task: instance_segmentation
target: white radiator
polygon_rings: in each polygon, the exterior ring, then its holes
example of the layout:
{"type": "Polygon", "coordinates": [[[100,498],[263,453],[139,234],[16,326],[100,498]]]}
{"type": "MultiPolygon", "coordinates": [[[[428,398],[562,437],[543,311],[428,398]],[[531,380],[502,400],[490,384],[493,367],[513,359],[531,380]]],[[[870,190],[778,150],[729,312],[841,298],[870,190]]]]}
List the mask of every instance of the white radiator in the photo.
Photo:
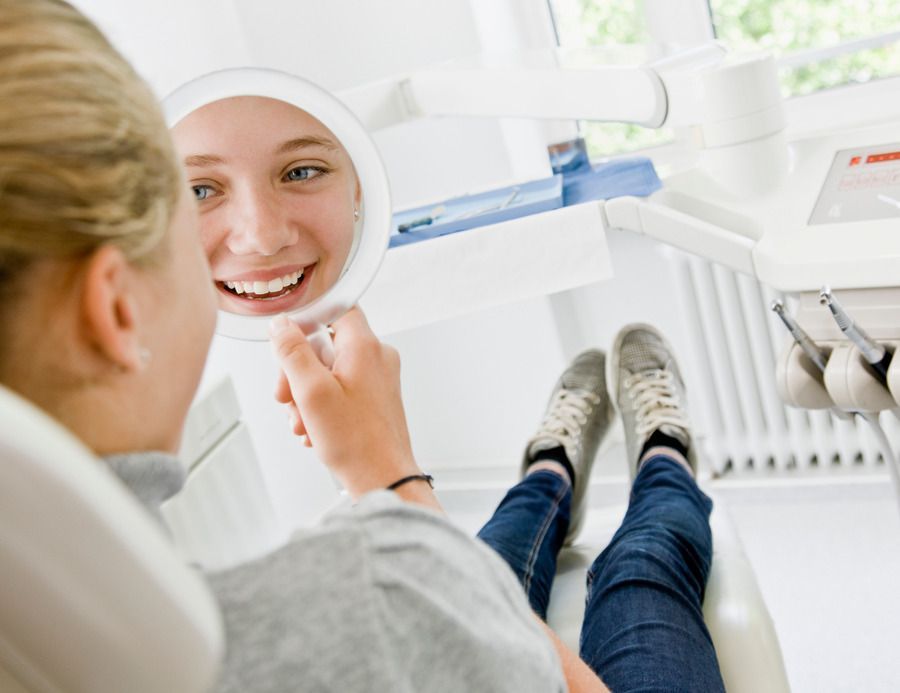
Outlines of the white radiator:
{"type": "MultiPolygon", "coordinates": [[[[775,361],[791,338],[769,307],[774,298],[781,298],[789,311],[794,312],[795,300],[758,283],[755,279],[672,248],[664,248],[671,260],[691,351],[683,357],[690,359],[691,389],[700,395],[691,397],[691,414],[711,467],[716,474],[766,474],[774,471],[822,473],[872,470],[884,464],[868,425],[857,419],[843,422],[827,411],[807,411],[784,406],[775,389],[775,361]]],[[[894,447],[900,438],[900,424],[893,414],[883,411],[879,419],[894,447]]]]}

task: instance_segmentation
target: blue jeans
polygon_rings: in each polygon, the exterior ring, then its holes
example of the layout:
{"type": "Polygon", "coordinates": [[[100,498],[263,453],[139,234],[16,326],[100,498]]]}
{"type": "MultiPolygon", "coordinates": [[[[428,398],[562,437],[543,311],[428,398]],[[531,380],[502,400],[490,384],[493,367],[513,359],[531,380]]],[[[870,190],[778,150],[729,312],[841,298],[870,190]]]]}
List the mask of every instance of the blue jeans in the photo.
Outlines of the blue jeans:
{"type": "MultiPolygon", "coordinates": [[[[702,616],[702,603],[712,555],[712,540],[708,520],[713,504],[683,467],[669,457],[659,455],[645,461],[633,484],[628,509],[622,524],[607,547],[596,558],[587,574],[587,594],[580,643],[580,656],[615,693],[627,691],[691,692],[724,691],[714,647],[702,616]]],[[[552,472],[541,470],[529,475],[511,489],[478,535],[507,561],[521,581],[534,611],[545,619],[558,554],[567,532],[572,494],[567,480],[552,472]]]]}

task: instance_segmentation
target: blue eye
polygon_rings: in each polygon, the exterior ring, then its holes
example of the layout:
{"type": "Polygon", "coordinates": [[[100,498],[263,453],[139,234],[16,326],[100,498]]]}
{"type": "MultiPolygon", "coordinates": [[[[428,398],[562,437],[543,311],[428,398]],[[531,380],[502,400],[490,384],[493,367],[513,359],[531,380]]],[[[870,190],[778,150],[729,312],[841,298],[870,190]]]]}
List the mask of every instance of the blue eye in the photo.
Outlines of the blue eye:
{"type": "Polygon", "coordinates": [[[196,201],[204,201],[208,199],[213,195],[215,191],[211,186],[207,185],[195,185],[191,186],[194,193],[196,201]]]}
{"type": "Polygon", "coordinates": [[[292,181],[303,181],[310,180],[319,176],[325,172],[321,167],[301,166],[290,169],[285,175],[285,179],[292,181]]]}

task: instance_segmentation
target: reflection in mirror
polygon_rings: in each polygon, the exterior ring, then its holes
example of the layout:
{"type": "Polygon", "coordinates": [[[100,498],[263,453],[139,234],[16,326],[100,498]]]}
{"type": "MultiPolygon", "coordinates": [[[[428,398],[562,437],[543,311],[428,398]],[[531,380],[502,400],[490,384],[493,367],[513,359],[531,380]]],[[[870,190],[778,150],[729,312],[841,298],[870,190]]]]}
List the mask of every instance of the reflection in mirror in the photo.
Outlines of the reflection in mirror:
{"type": "Polygon", "coordinates": [[[223,311],[246,315],[271,315],[295,310],[326,294],[350,264],[361,226],[361,190],[352,160],[341,142],[321,121],[292,104],[272,98],[256,96],[237,96],[213,101],[193,111],[174,125],[172,132],[198,204],[202,237],[223,311]]]}

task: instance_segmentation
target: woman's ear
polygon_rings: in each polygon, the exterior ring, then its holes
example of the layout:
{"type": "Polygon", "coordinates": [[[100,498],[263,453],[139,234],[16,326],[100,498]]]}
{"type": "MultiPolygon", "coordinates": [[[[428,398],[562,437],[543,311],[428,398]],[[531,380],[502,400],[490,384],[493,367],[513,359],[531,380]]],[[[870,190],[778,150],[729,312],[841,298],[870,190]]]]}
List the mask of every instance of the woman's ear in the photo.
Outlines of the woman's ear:
{"type": "Polygon", "coordinates": [[[142,369],[141,349],[138,326],[139,321],[138,302],[135,294],[134,271],[121,250],[114,246],[106,245],[93,252],[86,264],[81,302],[82,325],[87,339],[100,356],[111,362],[124,371],[134,372],[142,369]]]}

